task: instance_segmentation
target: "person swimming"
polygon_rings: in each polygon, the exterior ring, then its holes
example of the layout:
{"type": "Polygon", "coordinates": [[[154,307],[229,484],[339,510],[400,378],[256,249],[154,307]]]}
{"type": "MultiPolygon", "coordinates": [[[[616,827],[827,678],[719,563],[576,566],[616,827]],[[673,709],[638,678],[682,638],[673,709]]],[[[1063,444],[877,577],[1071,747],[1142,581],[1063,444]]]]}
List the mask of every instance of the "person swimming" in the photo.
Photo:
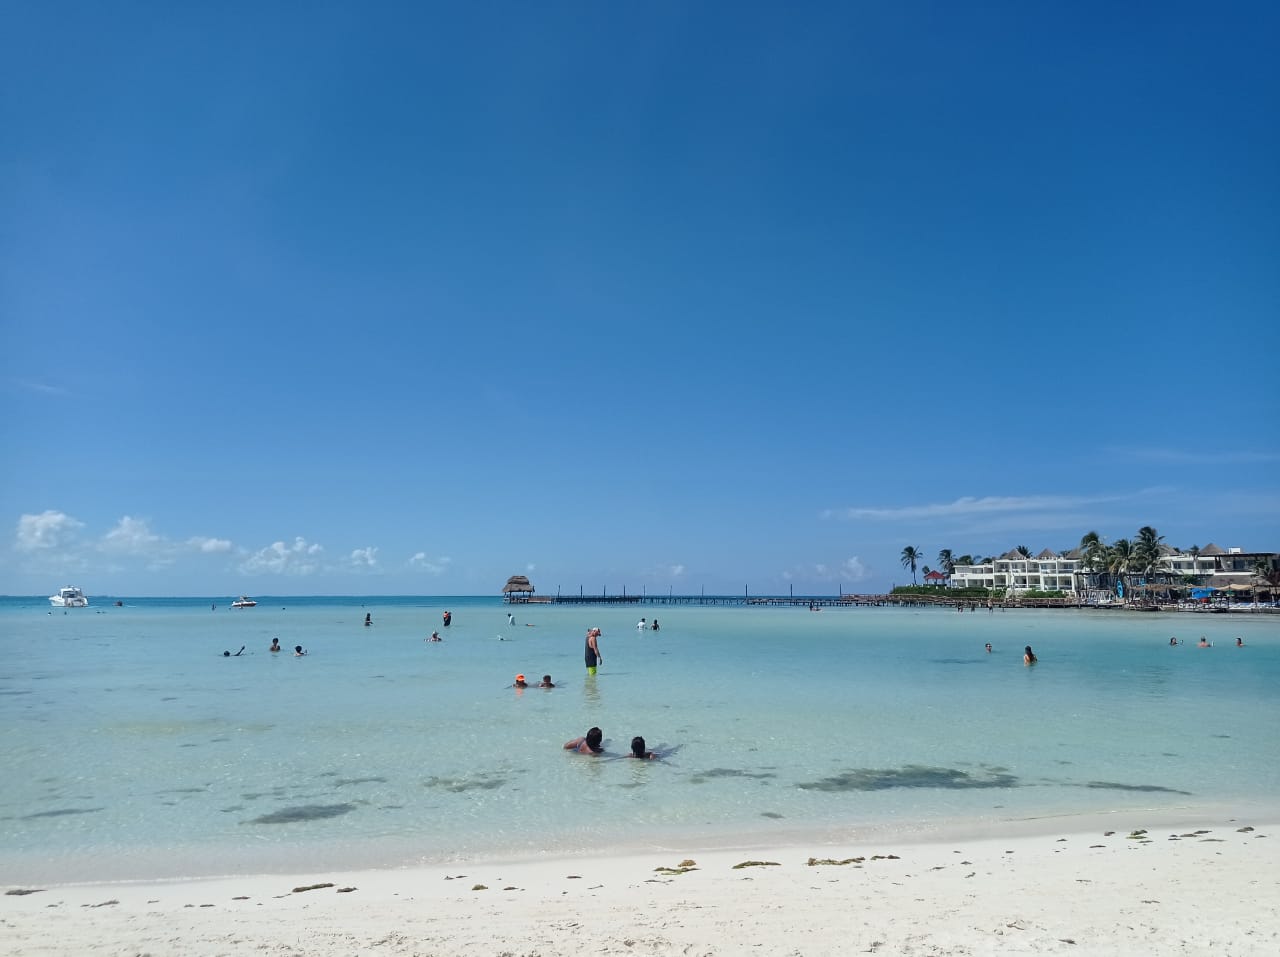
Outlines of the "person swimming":
{"type": "Polygon", "coordinates": [[[437,631],[433,631],[432,634],[425,640],[432,642],[438,642],[442,641],[442,639],[437,631]]]}
{"type": "Polygon", "coordinates": [[[245,650],[245,646],[242,645],[239,651],[233,655],[228,651],[224,651],[223,656],[226,657],[237,657],[242,655],[245,650]]]}
{"type": "Polygon", "coordinates": [[[294,651],[296,657],[305,656],[307,653],[301,645],[296,645],[294,651]]]}
{"type": "Polygon", "coordinates": [[[280,652],[282,649],[279,643],[278,637],[273,637],[272,642],[269,648],[269,651],[275,653],[280,652]]]}
{"type": "Polygon", "coordinates": [[[646,759],[652,760],[659,757],[657,753],[646,749],[645,739],[641,736],[634,736],[631,742],[631,752],[628,756],[629,758],[646,759]]]}
{"type": "Polygon", "coordinates": [[[597,755],[603,753],[603,733],[599,727],[591,727],[585,736],[574,739],[564,744],[563,749],[583,754],[597,755]]]}
{"type": "Polygon", "coordinates": [[[993,650],[991,643],[985,643],[985,649],[986,653],[990,654],[993,650]]]}
{"type": "Polygon", "coordinates": [[[556,687],[552,681],[551,676],[548,674],[543,676],[542,680],[538,687],[547,689],[556,687]]]}
{"type": "Polygon", "coordinates": [[[512,687],[519,689],[523,689],[528,687],[525,676],[524,674],[516,674],[512,687]]]}
{"type": "Polygon", "coordinates": [[[1024,654],[1024,665],[1034,665],[1038,660],[1030,645],[1025,647],[1024,654]]]}

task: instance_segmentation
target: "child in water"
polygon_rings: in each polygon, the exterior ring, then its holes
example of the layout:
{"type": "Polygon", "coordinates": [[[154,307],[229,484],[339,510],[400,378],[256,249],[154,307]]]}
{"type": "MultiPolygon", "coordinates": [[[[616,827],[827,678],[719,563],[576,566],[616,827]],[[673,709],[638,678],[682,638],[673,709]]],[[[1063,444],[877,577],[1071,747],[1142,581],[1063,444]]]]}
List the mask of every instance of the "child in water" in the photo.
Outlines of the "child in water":
{"type": "Polygon", "coordinates": [[[660,756],[654,751],[646,750],[646,744],[645,739],[641,736],[634,736],[631,742],[631,752],[628,756],[629,758],[648,759],[656,759],[660,756]]]}

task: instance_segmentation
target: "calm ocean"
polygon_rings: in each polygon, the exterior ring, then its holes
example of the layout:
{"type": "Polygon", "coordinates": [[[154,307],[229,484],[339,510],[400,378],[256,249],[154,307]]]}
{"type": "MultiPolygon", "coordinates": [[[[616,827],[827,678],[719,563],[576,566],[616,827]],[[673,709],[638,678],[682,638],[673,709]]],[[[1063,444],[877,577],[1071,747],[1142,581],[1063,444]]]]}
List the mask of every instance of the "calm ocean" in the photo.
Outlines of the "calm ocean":
{"type": "Polygon", "coordinates": [[[468,598],[261,598],[257,608],[233,611],[220,599],[99,599],[89,609],[51,610],[46,599],[0,599],[0,760],[0,868],[7,882],[143,878],[406,864],[566,851],[764,842],[803,836],[922,833],[949,822],[994,823],[1072,814],[1147,809],[1248,812],[1280,806],[1280,617],[1101,612],[763,608],[516,606],[514,628],[499,600],[468,598]],[[593,725],[604,728],[607,757],[566,754],[560,746],[593,725]],[[584,632],[595,624],[603,628],[601,674],[588,679],[583,664],[584,632]],[[668,755],[656,763],[620,759],[635,733],[668,755]],[[512,690],[518,671],[536,681],[550,672],[558,688],[512,690]],[[268,653],[271,638],[308,648],[308,657],[268,653]],[[661,631],[636,632],[638,616],[659,616],[661,631]],[[1040,664],[1023,667],[1025,644],[1034,645],[1040,664]],[[1215,647],[1194,647],[1203,632],[1215,647]],[[436,628],[445,641],[423,641],[436,628]]]}

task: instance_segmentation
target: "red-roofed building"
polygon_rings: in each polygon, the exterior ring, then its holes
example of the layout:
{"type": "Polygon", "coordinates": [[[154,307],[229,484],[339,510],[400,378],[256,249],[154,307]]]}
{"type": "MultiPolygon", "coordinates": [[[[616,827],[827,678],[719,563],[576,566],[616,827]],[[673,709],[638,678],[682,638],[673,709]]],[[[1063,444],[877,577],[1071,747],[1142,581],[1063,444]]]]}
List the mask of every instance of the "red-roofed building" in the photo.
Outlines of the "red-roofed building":
{"type": "Polygon", "coordinates": [[[929,572],[924,576],[923,580],[926,585],[945,585],[947,581],[947,577],[944,573],[934,570],[929,572]]]}

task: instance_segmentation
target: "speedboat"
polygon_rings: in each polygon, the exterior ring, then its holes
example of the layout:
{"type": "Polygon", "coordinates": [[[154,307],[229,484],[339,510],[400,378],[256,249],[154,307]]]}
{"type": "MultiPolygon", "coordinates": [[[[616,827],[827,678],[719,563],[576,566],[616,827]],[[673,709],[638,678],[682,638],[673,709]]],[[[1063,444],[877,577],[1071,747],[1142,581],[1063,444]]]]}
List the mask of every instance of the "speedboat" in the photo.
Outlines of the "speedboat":
{"type": "Polygon", "coordinates": [[[54,607],[87,607],[89,603],[80,587],[67,586],[60,589],[58,595],[50,596],[49,601],[54,607]]]}
{"type": "Polygon", "coordinates": [[[230,604],[232,608],[248,608],[255,607],[257,603],[254,599],[243,596],[241,596],[230,604]]]}

